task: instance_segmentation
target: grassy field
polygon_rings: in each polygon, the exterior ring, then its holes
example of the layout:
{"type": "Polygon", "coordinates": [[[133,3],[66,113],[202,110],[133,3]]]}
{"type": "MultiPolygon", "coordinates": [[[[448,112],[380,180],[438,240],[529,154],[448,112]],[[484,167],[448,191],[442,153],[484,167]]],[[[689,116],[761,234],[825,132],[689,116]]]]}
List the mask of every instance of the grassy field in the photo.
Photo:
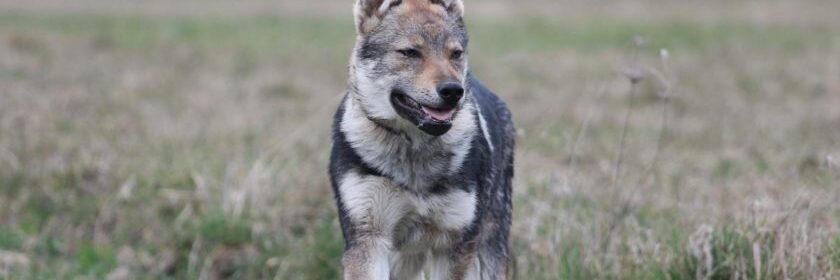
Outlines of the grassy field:
{"type": "MultiPolygon", "coordinates": [[[[840,20],[826,12],[840,9],[837,1],[745,1],[738,5],[715,0],[706,5],[665,1],[597,5],[568,1],[579,13],[564,9],[562,5],[536,0],[517,5],[492,0],[468,5],[471,70],[510,104],[518,130],[513,235],[518,279],[840,279],[840,20]]],[[[72,7],[0,2],[0,60],[0,279],[336,279],[343,245],[326,172],[331,116],[345,88],[347,62],[354,38],[348,2],[324,1],[322,13],[294,0],[274,10],[255,4],[226,15],[214,0],[205,14],[183,9],[122,10],[102,4],[109,1],[85,0],[72,7]]]]}

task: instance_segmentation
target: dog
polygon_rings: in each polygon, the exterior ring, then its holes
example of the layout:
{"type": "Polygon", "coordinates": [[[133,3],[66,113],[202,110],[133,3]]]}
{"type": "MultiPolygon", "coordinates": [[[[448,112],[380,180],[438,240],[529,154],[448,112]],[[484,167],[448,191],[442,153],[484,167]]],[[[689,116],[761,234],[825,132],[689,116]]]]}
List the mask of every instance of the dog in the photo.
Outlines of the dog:
{"type": "Polygon", "coordinates": [[[511,251],[508,244],[512,206],[511,202],[515,135],[511,114],[504,103],[468,71],[468,38],[464,21],[464,3],[460,0],[357,0],[354,11],[357,40],[351,57],[347,91],[335,115],[329,172],[345,244],[341,261],[344,279],[425,279],[428,272],[430,279],[508,279],[511,272],[511,251]]]}

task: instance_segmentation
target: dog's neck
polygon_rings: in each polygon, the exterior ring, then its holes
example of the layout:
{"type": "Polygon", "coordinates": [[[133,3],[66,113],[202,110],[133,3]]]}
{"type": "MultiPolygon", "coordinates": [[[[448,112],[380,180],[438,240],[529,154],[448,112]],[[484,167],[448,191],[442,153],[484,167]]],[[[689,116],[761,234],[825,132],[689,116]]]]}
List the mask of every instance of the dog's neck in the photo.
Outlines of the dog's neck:
{"type": "Polygon", "coordinates": [[[411,191],[422,193],[434,188],[437,183],[458,172],[470,148],[477,129],[473,102],[467,99],[463,107],[454,118],[452,129],[445,134],[438,137],[434,137],[424,133],[408,122],[401,119],[389,120],[370,120],[352,91],[343,105],[344,111],[340,128],[353,149],[362,159],[367,164],[400,185],[411,191]]]}

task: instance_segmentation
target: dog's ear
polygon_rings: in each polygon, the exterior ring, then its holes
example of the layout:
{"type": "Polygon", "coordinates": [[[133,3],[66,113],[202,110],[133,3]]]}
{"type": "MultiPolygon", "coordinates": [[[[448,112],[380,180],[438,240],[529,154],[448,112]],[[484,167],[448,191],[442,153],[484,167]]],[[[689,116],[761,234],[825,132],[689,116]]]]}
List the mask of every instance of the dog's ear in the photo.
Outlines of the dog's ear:
{"type": "Polygon", "coordinates": [[[355,20],[357,31],[360,35],[366,34],[375,28],[388,10],[392,7],[401,3],[401,0],[357,0],[355,5],[354,12],[355,20]]]}
{"type": "Polygon", "coordinates": [[[446,7],[447,11],[450,15],[459,19],[463,19],[464,13],[464,7],[463,0],[441,0],[439,1],[443,2],[445,7],[446,7]]]}

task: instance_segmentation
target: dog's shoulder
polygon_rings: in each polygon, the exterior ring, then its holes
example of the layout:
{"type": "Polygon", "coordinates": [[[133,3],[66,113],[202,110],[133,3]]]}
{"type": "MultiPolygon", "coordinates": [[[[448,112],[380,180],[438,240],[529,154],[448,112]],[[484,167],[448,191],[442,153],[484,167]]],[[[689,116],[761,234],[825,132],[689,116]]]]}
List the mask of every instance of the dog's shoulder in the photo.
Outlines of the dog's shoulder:
{"type": "Polygon", "coordinates": [[[334,185],[338,183],[337,181],[342,175],[347,173],[351,168],[364,175],[371,175],[382,176],[379,172],[364,162],[361,157],[352,147],[346,136],[341,130],[341,126],[345,113],[347,100],[350,96],[345,95],[338,107],[333,118],[332,138],[333,142],[331,150],[329,169],[330,176],[334,185]]]}

